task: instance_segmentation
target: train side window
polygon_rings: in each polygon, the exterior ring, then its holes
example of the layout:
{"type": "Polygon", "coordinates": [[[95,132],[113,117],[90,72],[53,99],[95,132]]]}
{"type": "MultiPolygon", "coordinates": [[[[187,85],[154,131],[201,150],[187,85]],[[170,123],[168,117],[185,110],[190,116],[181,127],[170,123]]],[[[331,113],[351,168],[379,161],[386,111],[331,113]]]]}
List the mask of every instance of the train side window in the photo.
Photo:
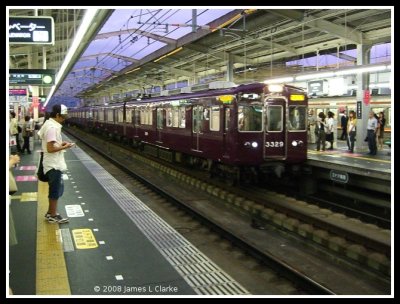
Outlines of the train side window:
{"type": "Polygon", "coordinates": [[[130,123],[134,122],[132,120],[133,116],[132,114],[133,110],[130,108],[126,108],[126,123],[130,123]]]}
{"type": "Polygon", "coordinates": [[[151,107],[149,107],[147,112],[148,116],[148,123],[149,125],[153,125],[153,108],[151,107]]]}
{"type": "Polygon", "coordinates": [[[218,106],[212,106],[214,107],[210,107],[210,131],[219,131],[220,129],[220,107],[218,106]]]}
{"type": "Polygon", "coordinates": [[[185,128],[186,126],[186,108],[184,107],[179,107],[179,128],[185,128]]]}
{"type": "Polygon", "coordinates": [[[289,106],[289,114],[288,127],[289,131],[305,131],[306,129],[306,107],[304,106],[289,106]]]}
{"type": "Polygon", "coordinates": [[[118,121],[119,123],[123,122],[123,109],[121,108],[117,110],[118,112],[118,121]]]}
{"type": "Polygon", "coordinates": [[[192,113],[193,121],[192,132],[195,133],[199,133],[202,131],[201,124],[202,126],[203,114],[203,106],[193,106],[192,113]]]}
{"type": "Polygon", "coordinates": [[[110,109],[108,110],[107,111],[107,122],[112,122],[114,121],[113,116],[113,112],[115,112],[111,109],[110,109]]]}
{"type": "Polygon", "coordinates": [[[166,108],[166,126],[168,127],[172,127],[173,125],[173,113],[172,108],[166,108]]]}
{"type": "Polygon", "coordinates": [[[136,111],[140,111],[140,124],[146,124],[146,116],[145,109],[143,108],[139,108],[141,109],[136,111]]]}
{"type": "Polygon", "coordinates": [[[143,120],[141,116],[141,121],[143,121],[143,124],[148,125],[152,125],[153,123],[153,115],[152,117],[153,112],[151,107],[147,107],[142,110],[143,112],[143,120]]]}
{"type": "Polygon", "coordinates": [[[282,130],[283,106],[268,106],[267,111],[267,131],[272,132],[281,132],[282,130]]]}
{"type": "Polygon", "coordinates": [[[179,108],[177,107],[173,107],[172,110],[172,127],[177,127],[175,128],[179,127],[179,108]]]}
{"type": "Polygon", "coordinates": [[[163,122],[164,116],[163,118],[164,110],[163,108],[157,108],[157,129],[163,129],[163,122]]]}
{"type": "Polygon", "coordinates": [[[138,109],[137,107],[132,110],[132,115],[133,113],[132,121],[136,127],[137,126],[140,125],[141,112],[139,108],[138,109]]]}
{"type": "Polygon", "coordinates": [[[99,121],[104,121],[104,109],[99,109],[98,113],[98,117],[99,121]]]}

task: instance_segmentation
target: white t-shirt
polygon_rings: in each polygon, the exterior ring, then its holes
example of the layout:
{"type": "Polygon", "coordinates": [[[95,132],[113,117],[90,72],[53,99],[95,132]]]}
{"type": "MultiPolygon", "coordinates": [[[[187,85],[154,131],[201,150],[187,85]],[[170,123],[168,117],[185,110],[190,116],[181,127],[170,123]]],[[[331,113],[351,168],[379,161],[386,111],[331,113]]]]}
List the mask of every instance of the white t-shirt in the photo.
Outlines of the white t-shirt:
{"type": "Polygon", "coordinates": [[[333,132],[334,126],[334,119],[332,118],[328,118],[327,122],[326,127],[325,133],[327,134],[331,134],[333,132]]]}
{"type": "Polygon", "coordinates": [[[47,152],[47,143],[56,141],[55,146],[61,147],[62,143],[61,131],[62,125],[53,119],[51,118],[45,122],[40,130],[40,135],[42,139],[42,149],[44,153],[43,160],[44,173],[47,173],[49,170],[54,169],[62,171],[67,171],[67,166],[64,157],[65,150],[59,150],[61,151],[51,153],[47,152]]]}

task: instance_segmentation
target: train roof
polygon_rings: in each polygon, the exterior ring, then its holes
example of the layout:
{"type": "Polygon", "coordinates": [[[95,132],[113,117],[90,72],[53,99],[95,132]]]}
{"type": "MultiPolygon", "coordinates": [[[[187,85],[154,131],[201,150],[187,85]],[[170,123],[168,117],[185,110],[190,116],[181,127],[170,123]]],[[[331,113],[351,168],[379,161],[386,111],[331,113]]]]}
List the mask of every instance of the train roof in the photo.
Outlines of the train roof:
{"type": "Polygon", "coordinates": [[[188,99],[205,97],[209,96],[228,95],[236,94],[242,91],[261,90],[265,85],[261,83],[253,83],[251,84],[245,84],[234,87],[229,88],[217,89],[212,89],[195,92],[189,93],[182,93],[174,95],[164,96],[160,96],[147,98],[140,100],[130,100],[125,104],[144,104],[163,101],[170,101],[182,99],[188,99]]]}
{"type": "MultiPolygon", "coordinates": [[[[88,107],[84,107],[80,108],[81,110],[87,108],[117,107],[125,105],[136,105],[140,104],[145,105],[150,103],[154,103],[158,102],[180,100],[198,98],[211,96],[226,95],[231,95],[243,92],[259,91],[264,89],[263,88],[267,85],[263,83],[255,82],[257,83],[243,84],[234,87],[218,89],[210,89],[196,92],[188,93],[182,93],[174,95],[150,97],[139,99],[133,99],[126,101],[121,102],[111,103],[107,105],[96,105],[88,107]]],[[[289,85],[284,85],[285,89],[289,91],[299,91],[303,92],[305,91],[301,88],[289,85]]]]}

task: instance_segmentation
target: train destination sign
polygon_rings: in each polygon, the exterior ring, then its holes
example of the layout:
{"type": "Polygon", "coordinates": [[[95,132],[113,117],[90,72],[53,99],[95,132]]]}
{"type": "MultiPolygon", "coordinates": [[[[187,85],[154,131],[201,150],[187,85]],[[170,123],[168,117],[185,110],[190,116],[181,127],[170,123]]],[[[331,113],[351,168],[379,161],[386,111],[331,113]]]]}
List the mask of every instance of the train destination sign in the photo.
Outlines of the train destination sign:
{"type": "Polygon", "coordinates": [[[330,178],[333,182],[334,181],[342,183],[348,183],[349,177],[347,172],[334,170],[330,170],[330,178]]]}
{"type": "Polygon", "coordinates": [[[37,44],[54,45],[54,19],[49,16],[37,16],[33,17],[27,16],[22,17],[10,16],[9,19],[9,44],[37,44]]]}
{"type": "Polygon", "coordinates": [[[32,85],[47,86],[51,86],[55,84],[55,69],[9,69],[9,85],[32,85]]]}

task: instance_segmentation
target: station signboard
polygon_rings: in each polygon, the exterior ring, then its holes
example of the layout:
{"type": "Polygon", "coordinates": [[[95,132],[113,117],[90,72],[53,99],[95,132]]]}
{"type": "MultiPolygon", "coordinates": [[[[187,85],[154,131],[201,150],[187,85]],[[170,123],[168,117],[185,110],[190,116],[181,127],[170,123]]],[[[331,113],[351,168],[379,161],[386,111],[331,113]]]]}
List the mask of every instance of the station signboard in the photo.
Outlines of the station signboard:
{"type": "Polygon", "coordinates": [[[17,44],[54,45],[54,19],[49,16],[17,16],[9,16],[9,44],[17,44]]]}
{"type": "Polygon", "coordinates": [[[51,86],[55,84],[55,69],[9,69],[9,85],[28,85],[47,86],[51,86]]]}
{"type": "Polygon", "coordinates": [[[330,170],[330,179],[333,181],[341,183],[348,183],[349,179],[348,173],[343,171],[334,170],[330,170]]]}
{"type": "Polygon", "coordinates": [[[363,99],[365,105],[368,106],[370,104],[370,100],[371,98],[369,89],[365,89],[367,90],[364,90],[364,94],[363,99]]]}
{"type": "Polygon", "coordinates": [[[27,93],[27,89],[9,89],[9,96],[25,96],[29,95],[27,93]]]}
{"type": "Polygon", "coordinates": [[[357,101],[357,106],[356,111],[357,119],[362,119],[362,103],[361,101],[357,101]]]}

